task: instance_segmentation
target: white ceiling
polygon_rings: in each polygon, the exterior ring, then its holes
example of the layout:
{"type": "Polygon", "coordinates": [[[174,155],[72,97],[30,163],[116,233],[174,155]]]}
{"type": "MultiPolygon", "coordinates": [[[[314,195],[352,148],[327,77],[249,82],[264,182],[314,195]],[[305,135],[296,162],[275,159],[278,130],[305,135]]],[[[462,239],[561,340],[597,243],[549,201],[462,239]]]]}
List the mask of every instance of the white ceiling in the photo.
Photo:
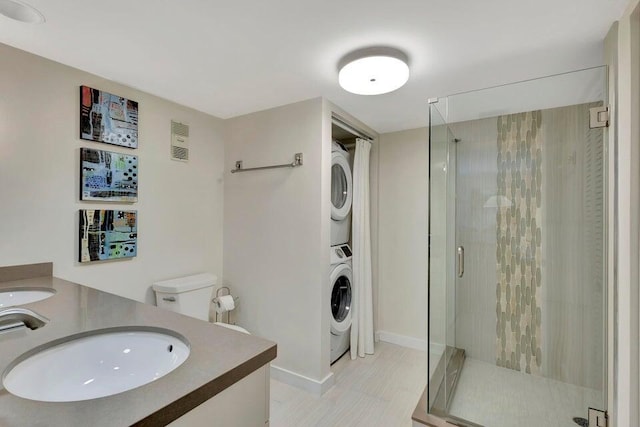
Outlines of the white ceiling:
{"type": "Polygon", "coordinates": [[[0,16],[0,41],[10,45],[110,79],[223,118],[230,117],[323,95],[380,132],[420,127],[426,124],[428,98],[602,64],[602,41],[612,22],[621,16],[627,0],[242,0],[121,0],[99,1],[55,0],[26,0],[45,15],[47,22],[41,25],[22,24],[0,16]],[[411,76],[408,84],[394,93],[372,97],[348,94],[338,86],[336,64],[342,56],[356,49],[376,45],[385,45],[403,49],[410,57],[411,76]]]}

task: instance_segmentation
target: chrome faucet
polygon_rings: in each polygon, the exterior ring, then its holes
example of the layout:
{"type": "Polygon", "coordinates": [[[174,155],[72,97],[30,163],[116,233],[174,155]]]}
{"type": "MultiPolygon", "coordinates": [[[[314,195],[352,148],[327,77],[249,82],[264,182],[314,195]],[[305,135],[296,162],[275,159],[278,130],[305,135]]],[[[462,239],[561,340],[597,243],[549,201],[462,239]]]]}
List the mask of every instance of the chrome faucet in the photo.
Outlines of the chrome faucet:
{"type": "Polygon", "coordinates": [[[35,312],[28,309],[16,307],[12,307],[0,310],[0,332],[6,331],[20,327],[25,326],[32,330],[34,330],[44,326],[49,320],[45,317],[35,312]]]}

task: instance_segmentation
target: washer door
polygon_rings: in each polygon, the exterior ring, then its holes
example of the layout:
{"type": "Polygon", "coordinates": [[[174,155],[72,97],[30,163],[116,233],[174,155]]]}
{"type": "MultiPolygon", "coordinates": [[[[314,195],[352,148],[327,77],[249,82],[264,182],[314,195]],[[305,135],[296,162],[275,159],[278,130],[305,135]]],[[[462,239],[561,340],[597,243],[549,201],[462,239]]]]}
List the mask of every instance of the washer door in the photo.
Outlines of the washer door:
{"type": "Polygon", "coordinates": [[[343,334],[351,325],[352,297],[352,268],[347,264],[339,264],[333,271],[330,278],[331,288],[331,310],[332,314],[331,321],[331,331],[335,334],[343,334]]]}
{"type": "Polygon", "coordinates": [[[350,212],[352,201],[353,191],[351,170],[347,158],[339,152],[332,152],[331,184],[331,192],[332,212],[331,216],[333,220],[344,220],[350,212]]]}

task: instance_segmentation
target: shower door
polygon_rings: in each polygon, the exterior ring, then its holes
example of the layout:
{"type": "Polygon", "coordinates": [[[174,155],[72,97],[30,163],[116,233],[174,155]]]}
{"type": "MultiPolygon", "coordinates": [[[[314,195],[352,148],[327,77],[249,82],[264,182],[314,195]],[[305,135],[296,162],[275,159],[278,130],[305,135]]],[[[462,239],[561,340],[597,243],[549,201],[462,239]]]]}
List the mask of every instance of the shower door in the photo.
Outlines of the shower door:
{"type": "MultiPolygon", "coordinates": [[[[440,242],[433,240],[430,261],[430,291],[443,299],[441,307],[434,307],[435,299],[430,300],[430,332],[444,331],[439,368],[443,378],[436,388],[437,376],[432,376],[430,410],[462,425],[503,426],[586,426],[590,408],[606,410],[605,299],[605,246],[606,156],[603,128],[589,121],[605,105],[606,69],[598,68],[452,96],[432,105],[432,115],[441,114],[448,135],[446,139],[431,138],[431,194],[432,226],[437,226],[438,214],[447,219],[440,242]],[[449,155],[443,167],[449,175],[444,186],[439,182],[437,154],[445,149],[449,155]],[[440,267],[446,269],[441,286],[432,279],[440,267]],[[445,253],[443,261],[433,256],[440,250],[445,253]],[[448,188],[442,196],[437,188],[448,188]]],[[[438,372],[438,365],[430,363],[430,369],[438,372]]]]}
{"type": "Polygon", "coordinates": [[[429,376],[429,386],[427,390],[429,408],[436,412],[441,408],[445,407],[453,389],[452,376],[446,373],[455,367],[451,362],[455,341],[455,260],[447,255],[452,252],[456,242],[456,231],[455,216],[450,214],[456,210],[456,139],[438,108],[430,108],[430,118],[429,137],[432,142],[429,147],[429,198],[439,203],[429,203],[429,304],[429,350],[428,354],[429,376]]]}

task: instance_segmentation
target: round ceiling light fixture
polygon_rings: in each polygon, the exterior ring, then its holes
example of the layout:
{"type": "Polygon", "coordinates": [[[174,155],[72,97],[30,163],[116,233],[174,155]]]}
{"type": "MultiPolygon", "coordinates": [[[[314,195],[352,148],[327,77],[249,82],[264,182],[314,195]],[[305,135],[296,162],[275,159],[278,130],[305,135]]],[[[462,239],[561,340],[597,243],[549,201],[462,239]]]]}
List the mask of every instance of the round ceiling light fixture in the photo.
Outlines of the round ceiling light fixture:
{"type": "Polygon", "coordinates": [[[410,74],[407,55],[398,49],[387,47],[372,47],[355,51],[345,56],[339,63],[339,83],[342,88],[351,93],[362,95],[377,95],[391,92],[403,86],[408,80],[410,74]]]}
{"type": "Polygon", "coordinates": [[[0,0],[0,14],[12,19],[25,23],[36,24],[45,23],[45,18],[43,14],[33,7],[25,3],[14,0],[0,0]]]}

